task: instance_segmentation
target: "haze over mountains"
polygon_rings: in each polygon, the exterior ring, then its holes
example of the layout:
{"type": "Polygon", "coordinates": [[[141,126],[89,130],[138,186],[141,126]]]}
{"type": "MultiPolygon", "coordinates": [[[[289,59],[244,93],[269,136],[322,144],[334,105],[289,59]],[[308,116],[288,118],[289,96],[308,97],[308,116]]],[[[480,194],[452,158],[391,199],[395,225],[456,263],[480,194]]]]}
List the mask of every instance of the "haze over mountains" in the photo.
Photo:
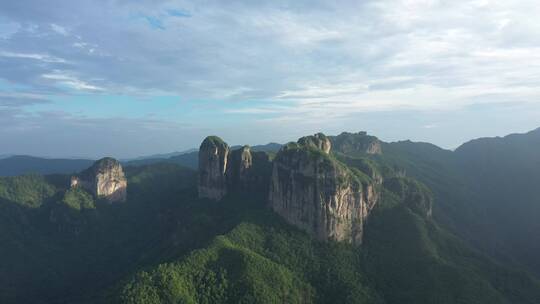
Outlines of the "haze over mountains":
{"type": "MultiPolygon", "coordinates": [[[[0,158],[0,176],[11,176],[34,173],[43,174],[65,173],[67,174],[76,172],[86,168],[95,161],[91,159],[73,159],[69,158],[65,159],[46,158],[22,155],[11,156],[7,154],[5,158],[0,158]]],[[[195,169],[197,166],[197,154],[198,149],[190,149],[182,152],[175,152],[145,156],[132,159],[122,160],[123,163],[129,165],[140,165],[161,162],[166,162],[173,163],[195,169]]],[[[275,143],[271,143],[264,145],[257,145],[252,147],[253,150],[258,151],[277,152],[282,145],[275,143]]]]}
{"type": "MultiPolygon", "coordinates": [[[[88,167],[94,160],[90,159],[62,158],[47,158],[25,155],[6,155],[0,156],[0,176],[10,176],[33,173],[43,174],[64,173],[71,173],[76,172],[88,167]]],[[[138,157],[131,159],[120,160],[127,165],[138,165],[149,164],[159,162],[167,162],[174,163],[194,169],[197,167],[197,153],[198,149],[193,148],[180,152],[172,152],[138,157]]],[[[489,142],[496,144],[501,138],[502,137],[486,137],[472,140],[461,145],[455,150],[459,153],[459,149],[474,149],[475,143],[482,142],[489,142]]],[[[263,145],[257,145],[250,147],[254,151],[277,152],[282,145],[275,142],[263,145]]],[[[519,134],[510,134],[502,138],[512,138],[519,138],[524,136],[519,134]]],[[[529,132],[529,134],[535,134],[539,132],[538,129],[529,132]]],[[[232,146],[233,150],[241,146],[232,146]]]]}
{"type": "Polygon", "coordinates": [[[94,162],[92,160],[84,159],[52,159],[29,156],[18,155],[16,156],[10,156],[0,159],[0,176],[11,176],[34,173],[41,174],[68,173],[76,172],[86,168],[94,162]]]}
{"type": "Polygon", "coordinates": [[[540,182],[540,128],[527,133],[473,140],[452,152],[430,144],[405,141],[386,143],[364,132],[328,136],[321,134],[306,136],[282,146],[274,144],[256,149],[247,146],[230,147],[216,136],[208,137],[197,151],[146,164],[119,163],[109,158],[90,163],[74,182],[73,174],[27,175],[0,178],[0,238],[3,242],[0,258],[0,302],[5,303],[381,303],[393,304],[445,303],[538,303],[540,299],[540,239],[539,235],[540,201],[537,186],[540,182]],[[176,157],[187,156],[184,161],[195,162],[195,169],[178,165],[176,157]]]}

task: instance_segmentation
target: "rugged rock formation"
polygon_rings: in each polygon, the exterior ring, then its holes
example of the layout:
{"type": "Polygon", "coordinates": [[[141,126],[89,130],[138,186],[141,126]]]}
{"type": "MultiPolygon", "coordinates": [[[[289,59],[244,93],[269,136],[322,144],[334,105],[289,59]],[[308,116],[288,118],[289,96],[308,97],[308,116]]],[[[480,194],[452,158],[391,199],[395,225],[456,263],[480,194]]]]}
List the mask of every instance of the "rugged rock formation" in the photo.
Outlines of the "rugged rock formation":
{"type": "Polygon", "coordinates": [[[207,198],[215,200],[220,200],[227,192],[226,171],[228,163],[229,153],[229,146],[220,138],[216,136],[208,136],[202,143],[199,150],[199,175],[198,192],[200,198],[207,198]]]}
{"type": "Polygon", "coordinates": [[[89,168],[85,170],[78,175],[71,178],[71,187],[81,187],[98,197],[104,198],[111,202],[122,202],[126,200],[127,182],[121,164],[116,159],[110,158],[104,158],[97,161],[89,168]]]}
{"type": "Polygon", "coordinates": [[[330,139],[322,133],[318,133],[312,136],[307,136],[303,137],[298,140],[298,144],[305,146],[313,147],[319,149],[325,153],[328,154],[330,153],[331,145],[330,139]]]}
{"type": "Polygon", "coordinates": [[[352,133],[344,132],[339,135],[330,137],[334,150],[341,153],[348,155],[369,154],[382,154],[382,150],[381,143],[376,136],[370,136],[365,132],[352,133]]]}
{"type": "Polygon", "coordinates": [[[244,146],[229,153],[229,159],[227,163],[226,173],[227,183],[227,192],[240,192],[251,195],[260,194],[267,196],[272,164],[268,153],[264,152],[252,152],[249,146],[244,146]]]}
{"type": "Polygon", "coordinates": [[[228,165],[226,169],[227,180],[230,187],[235,188],[244,188],[249,182],[251,176],[251,172],[253,164],[253,160],[250,148],[249,146],[244,146],[236,150],[233,150],[230,154],[230,160],[228,161],[228,165]]]}
{"type": "Polygon", "coordinates": [[[367,175],[349,169],[344,165],[329,155],[330,146],[325,135],[317,134],[313,136],[301,138],[297,143],[290,143],[283,147],[277,155],[274,161],[269,193],[270,205],[272,209],[290,223],[308,232],[320,240],[329,240],[344,241],[356,244],[361,244],[364,223],[370,211],[378,201],[378,192],[375,185],[367,175]]]}
{"type": "Polygon", "coordinates": [[[238,149],[230,151],[229,146],[218,137],[212,136],[206,138],[201,145],[199,152],[199,197],[219,200],[228,193],[233,192],[241,192],[262,193],[266,195],[268,188],[271,166],[270,158],[266,152],[252,152],[250,146],[244,146],[238,149]]]}
{"type": "Polygon", "coordinates": [[[361,131],[359,134],[343,133],[334,137],[328,137],[321,133],[300,138],[297,142],[284,145],[272,161],[268,152],[252,152],[248,145],[231,151],[227,144],[215,136],[207,137],[201,145],[199,153],[199,197],[219,200],[227,194],[237,194],[248,195],[251,199],[255,195],[267,195],[270,207],[289,223],[307,232],[322,241],[332,240],[360,244],[362,241],[364,226],[368,216],[379,200],[382,185],[395,194],[396,202],[404,204],[412,210],[424,216],[431,216],[432,198],[427,188],[421,184],[400,174],[384,175],[369,155],[382,153],[380,140],[361,131]],[[338,148],[338,153],[331,152],[332,146],[338,148]],[[387,182],[383,176],[390,177],[387,182]]]}

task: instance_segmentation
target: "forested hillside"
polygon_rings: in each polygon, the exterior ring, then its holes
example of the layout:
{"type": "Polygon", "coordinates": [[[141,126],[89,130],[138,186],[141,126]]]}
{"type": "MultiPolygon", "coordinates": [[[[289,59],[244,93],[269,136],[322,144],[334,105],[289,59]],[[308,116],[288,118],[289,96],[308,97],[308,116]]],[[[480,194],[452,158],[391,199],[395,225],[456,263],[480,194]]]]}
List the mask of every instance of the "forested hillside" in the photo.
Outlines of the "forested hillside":
{"type": "MultiPolygon", "coordinates": [[[[536,238],[539,196],[534,190],[538,180],[538,152],[540,147],[534,145],[537,131],[529,134],[467,143],[454,152],[428,144],[408,142],[384,143],[364,133],[342,133],[335,151],[326,156],[310,147],[305,148],[312,162],[322,158],[322,168],[338,168],[362,184],[373,184],[380,196],[366,223],[361,244],[319,240],[290,224],[269,208],[267,192],[249,191],[233,185],[222,200],[199,199],[197,195],[197,171],[173,164],[161,163],[124,168],[127,179],[127,201],[113,204],[81,188],[70,188],[70,175],[29,175],[0,178],[0,237],[3,242],[0,258],[0,303],[389,303],[540,303],[540,284],[537,267],[539,242],[536,238]]],[[[296,144],[283,149],[305,149],[296,144]]]]}

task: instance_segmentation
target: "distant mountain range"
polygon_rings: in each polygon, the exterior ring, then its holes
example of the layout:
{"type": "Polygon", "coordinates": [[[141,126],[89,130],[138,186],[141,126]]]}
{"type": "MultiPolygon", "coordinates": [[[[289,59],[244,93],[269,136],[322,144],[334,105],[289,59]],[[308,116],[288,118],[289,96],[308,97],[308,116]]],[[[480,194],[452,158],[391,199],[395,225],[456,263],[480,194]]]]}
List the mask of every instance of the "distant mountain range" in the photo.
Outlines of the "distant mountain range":
{"type": "Polygon", "coordinates": [[[36,174],[48,174],[63,173],[67,174],[77,172],[89,167],[94,161],[87,159],[51,159],[22,155],[18,155],[14,156],[10,156],[0,160],[0,176],[12,176],[35,173],[36,174]]]}
{"type": "Polygon", "coordinates": [[[194,148],[183,151],[179,151],[167,153],[157,154],[150,155],[127,159],[122,160],[123,162],[138,161],[148,159],[166,159],[177,156],[194,152],[198,151],[198,149],[194,148]]]}
{"type": "MultiPolygon", "coordinates": [[[[0,176],[14,176],[28,174],[69,174],[78,172],[89,167],[96,160],[90,159],[49,158],[21,155],[0,155],[0,176]]],[[[193,148],[185,151],[150,155],[121,161],[126,166],[138,166],[159,163],[171,163],[194,169],[197,168],[198,158],[198,149],[193,148]]],[[[254,151],[273,152],[277,152],[282,145],[275,142],[263,145],[256,145],[250,148],[254,151]]],[[[241,146],[234,146],[234,150],[241,146]]]]}
{"type": "MultiPolygon", "coordinates": [[[[196,169],[198,165],[198,149],[192,149],[191,152],[187,152],[177,155],[172,156],[167,158],[146,158],[133,160],[124,162],[125,165],[130,166],[138,166],[151,164],[158,163],[171,163],[179,165],[193,169],[196,169]]],[[[277,143],[269,143],[264,145],[256,145],[251,147],[251,150],[256,151],[274,153],[280,149],[282,145],[277,143]]],[[[232,147],[233,150],[242,147],[238,145],[232,147]]]]}

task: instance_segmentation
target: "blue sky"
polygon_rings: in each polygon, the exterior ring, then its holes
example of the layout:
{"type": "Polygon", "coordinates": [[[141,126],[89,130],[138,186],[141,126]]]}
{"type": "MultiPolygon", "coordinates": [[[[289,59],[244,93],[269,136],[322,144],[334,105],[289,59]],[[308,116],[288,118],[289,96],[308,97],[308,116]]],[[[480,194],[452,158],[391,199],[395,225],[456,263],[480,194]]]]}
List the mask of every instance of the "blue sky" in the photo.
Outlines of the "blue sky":
{"type": "Polygon", "coordinates": [[[99,157],[107,155],[122,158],[187,149],[198,146],[205,135],[216,134],[232,144],[255,144],[290,141],[300,136],[321,131],[328,134],[364,130],[388,141],[409,139],[429,142],[451,149],[472,138],[528,131],[540,126],[540,6],[533,0],[506,0],[441,1],[429,0],[332,1],[274,1],[264,4],[253,1],[89,1],[17,1],[0,2],[0,154],[27,154],[53,157],[99,157]]]}

